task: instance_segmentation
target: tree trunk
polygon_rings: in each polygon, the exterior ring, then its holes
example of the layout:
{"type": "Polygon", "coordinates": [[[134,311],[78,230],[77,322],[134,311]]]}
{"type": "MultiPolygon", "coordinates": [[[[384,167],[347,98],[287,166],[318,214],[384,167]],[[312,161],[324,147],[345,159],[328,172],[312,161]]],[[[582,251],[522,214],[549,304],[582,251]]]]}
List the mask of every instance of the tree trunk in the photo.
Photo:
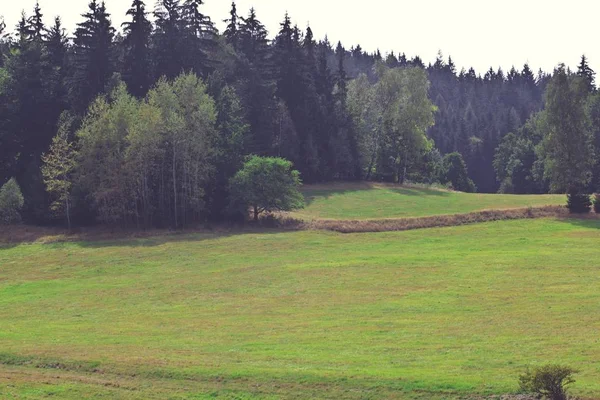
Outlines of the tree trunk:
{"type": "Polygon", "coordinates": [[[176,230],[178,227],[178,223],[177,202],[177,191],[176,176],[175,153],[175,149],[173,149],[172,170],[173,187],[174,197],[173,201],[174,207],[174,224],[176,230]]]}
{"type": "Polygon", "coordinates": [[[68,197],[66,200],[66,214],[68,226],[68,231],[70,234],[71,230],[71,226],[70,211],[70,203],[68,197]]]}
{"type": "Polygon", "coordinates": [[[257,222],[259,221],[259,211],[257,206],[254,206],[254,221],[257,222]]]}

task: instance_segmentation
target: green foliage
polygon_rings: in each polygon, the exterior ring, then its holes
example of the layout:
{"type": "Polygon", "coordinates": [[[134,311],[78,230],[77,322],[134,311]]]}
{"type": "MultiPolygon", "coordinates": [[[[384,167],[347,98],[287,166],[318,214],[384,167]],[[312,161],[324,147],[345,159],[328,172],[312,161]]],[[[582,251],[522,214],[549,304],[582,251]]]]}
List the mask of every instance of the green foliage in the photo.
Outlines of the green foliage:
{"type": "Polygon", "coordinates": [[[593,202],[592,200],[594,212],[600,214],[600,194],[595,194],[593,197],[593,202]]]}
{"type": "Polygon", "coordinates": [[[79,183],[91,197],[101,220],[107,222],[143,225],[181,227],[200,220],[204,209],[205,188],[213,172],[213,161],[216,143],[216,114],[214,101],[207,93],[205,84],[193,74],[182,75],[172,82],[161,80],[149,93],[146,100],[138,101],[126,92],[125,85],[120,85],[113,93],[110,103],[100,97],[92,106],[77,136],[80,144],[79,159],[79,183]]]}
{"type": "Polygon", "coordinates": [[[69,139],[69,135],[73,121],[72,117],[65,115],[61,122],[59,131],[53,140],[48,153],[42,156],[43,165],[41,169],[47,191],[53,197],[52,210],[60,215],[66,216],[68,227],[71,228],[71,192],[73,184],[73,175],[77,166],[77,153],[69,139]]]}
{"type": "Polygon", "coordinates": [[[241,207],[245,210],[251,207],[256,222],[262,212],[290,211],[304,207],[304,199],[299,190],[301,183],[299,172],[292,169],[292,163],[284,159],[278,158],[252,156],[246,162],[243,167],[230,181],[231,203],[233,207],[241,207]]]}
{"type": "Polygon", "coordinates": [[[476,192],[476,188],[473,182],[469,177],[466,165],[460,153],[452,153],[445,156],[443,160],[443,170],[442,183],[450,183],[453,189],[459,191],[469,193],[476,192]]]}
{"type": "Polygon", "coordinates": [[[396,182],[404,183],[411,166],[421,161],[424,155],[430,151],[434,144],[427,138],[426,132],[434,123],[434,115],[436,108],[428,97],[429,83],[426,72],[419,68],[391,69],[381,63],[377,65],[378,83],[370,85],[367,77],[363,75],[350,84],[348,95],[349,110],[357,127],[363,164],[367,179],[371,179],[375,166],[380,177],[386,176],[396,182]]]}
{"type": "Polygon", "coordinates": [[[550,400],[568,400],[567,387],[575,382],[573,377],[578,371],[568,366],[554,365],[546,365],[527,370],[524,374],[519,377],[520,387],[523,392],[535,394],[546,398],[550,400]]]}
{"type": "Polygon", "coordinates": [[[0,188],[0,224],[7,224],[16,223],[21,221],[21,216],[19,212],[24,207],[24,199],[18,184],[14,178],[10,180],[0,188]]]}
{"type": "Polygon", "coordinates": [[[569,192],[567,195],[567,207],[571,213],[578,214],[585,214],[590,212],[592,206],[592,202],[589,195],[576,192],[569,192]]]}
{"type": "Polygon", "coordinates": [[[510,133],[505,136],[496,150],[493,164],[497,179],[501,184],[499,193],[514,193],[518,194],[533,193],[544,193],[549,190],[543,177],[543,173],[536,173],[536,164],[542,162],[537,147],[548,130],[545,111],[535,114],[515,133],[510,133]]]}
{"type": "Polygon", "coordinates": [[[555,192],[579,191],[586,187],[591,179],[591,173],[594,157],[589,115],[587,109],[588,91],[584,79],[570,74],[562,64],[556,71],[548,87],[546,95],[546,109],[548,129],[543,145],[545,157],[545,175],[551,184],[551,189],[555,192]]]}

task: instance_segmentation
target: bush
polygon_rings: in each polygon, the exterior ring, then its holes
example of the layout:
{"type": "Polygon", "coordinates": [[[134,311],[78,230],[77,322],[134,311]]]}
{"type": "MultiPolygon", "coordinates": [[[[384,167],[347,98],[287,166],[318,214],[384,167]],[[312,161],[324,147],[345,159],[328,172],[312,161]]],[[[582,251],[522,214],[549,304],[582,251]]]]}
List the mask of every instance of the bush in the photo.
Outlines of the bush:
{"type": "Polygon", "coordinates": [[[567,206],[570,212],[576,214],[582,214],[589,213],[591,209],[592,203],[589,195],[575,192],[572,192],[567,195],[568,197],[567,206]]]}
{"type": "Polygon", "coordinates": [[[445,156],[443,160],[443,167],[444,171],[441,179],[442,183],[449,183],[454,190],[463,192],[472,193],[476,192],[477,189],[473,181],[469,178],[466,164],[461,154],[456,152],[455,153],[451,153],[445,156]]]}
{"type": "Polygon", "coordinates": [[[21,217],[19,211],[24,207],[24,199],[21,191],[17,183],[14,179],[10,179],[0,190],[0,224],[9,224],[21,222],[21,217]]]}
{"type": "Polygon", "coordinates": [[[600,194],[595,194],[593,200],[593,207],[595,212],[600,214],[600,194]]]}
{"type": "Polygon", "coordinates": [[[529,370],[519,378],[521,390],[527,393],[532,393],[551,400],[567,400],[568,398],[566,387],[575,382],[573,377],[578,371],[566,366],[554,365],[546,365],[529,370]]]}

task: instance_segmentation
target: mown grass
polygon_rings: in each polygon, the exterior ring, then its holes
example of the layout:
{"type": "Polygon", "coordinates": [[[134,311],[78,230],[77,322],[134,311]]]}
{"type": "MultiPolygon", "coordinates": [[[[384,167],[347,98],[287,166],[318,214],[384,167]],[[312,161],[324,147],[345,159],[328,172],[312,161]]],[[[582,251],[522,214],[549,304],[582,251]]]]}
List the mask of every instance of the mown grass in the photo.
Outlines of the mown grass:
{"type": "Polygon", "coordinates": [[[273,232],[221,235],[199,234],[120,241],[16,245],[0,249],[0,398],[121,398],[125,399],[284,398],[378,399],[385,398],[435,399],[509,393],[517,390],[517,378],[527,365],[557,362],[581,369],[574,393],[590,397],[600,392],[599,291],[600,221],[539,219],[412,231],[346,235],[333,232],[273,232]]]}
{"type": "Polygon", "coordinates": [[[343,183],[345,184],[311,185],[304,186],[303,190],[307,203],[307,208],[290,214],[294,217],[304,219],[334,219],[338,220],[359,219],[383,219],[462,214],[485,210],[496,210],[554,205],[566,205],[566,199],[564,195],[509,195],[487,194],[472,194],[435,189],[403,187],[392,185],[364,183],[343,183]]]}

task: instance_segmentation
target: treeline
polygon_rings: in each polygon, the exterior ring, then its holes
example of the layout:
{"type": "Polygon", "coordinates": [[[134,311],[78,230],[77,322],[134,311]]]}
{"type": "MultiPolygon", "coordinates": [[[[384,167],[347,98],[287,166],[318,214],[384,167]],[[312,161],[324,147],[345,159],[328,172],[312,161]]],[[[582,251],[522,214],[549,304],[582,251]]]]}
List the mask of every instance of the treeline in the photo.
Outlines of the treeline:
{"type": "MultiPolygon", "coordinates": [[[[434,63],[426,66],[419,57],[364,52],[359,46],[332,45],[327,39],[316,40],[310,27],[301,31],[286,14],[273,40],[253,9],[240,17],[234,2],[223,33],[219,33],[210,18],[202,12],[202,0],[160,0],[151,12],[143,0],[134,0],[120,31],[114,27],[104,3],[92,0],[71,38],[67,35],[58,17],[48,26],[38,4],[30,15],[24,14],[12,35],[0,24],[0,185],[14,177],[24,195],[23,217],[30,222],[50,222],[59,215],[70,214],[79,222],[105,221],[148,226],[184,226],[200,220],[224,218],[227,214],[230,181],[249,155],[281,157],[292,161],[305,183],[364,179],[400,182],[411,181],[448,184],[465,191],[545,192],[551,188],[548,176],[542,173],[545,157],[540,145],[544,134],[532,127],[543,118],[544,92],[552,77],[540,71],[536,76],[526,64],[521,71],[490,70],[482,77],[473,70],[457,72],[451,57],[446,61],[440,54],[434,63]]],[[[586,78],[590,98],[594,97],[593,73],[584,58],[578,76],[586,78]]]]}

